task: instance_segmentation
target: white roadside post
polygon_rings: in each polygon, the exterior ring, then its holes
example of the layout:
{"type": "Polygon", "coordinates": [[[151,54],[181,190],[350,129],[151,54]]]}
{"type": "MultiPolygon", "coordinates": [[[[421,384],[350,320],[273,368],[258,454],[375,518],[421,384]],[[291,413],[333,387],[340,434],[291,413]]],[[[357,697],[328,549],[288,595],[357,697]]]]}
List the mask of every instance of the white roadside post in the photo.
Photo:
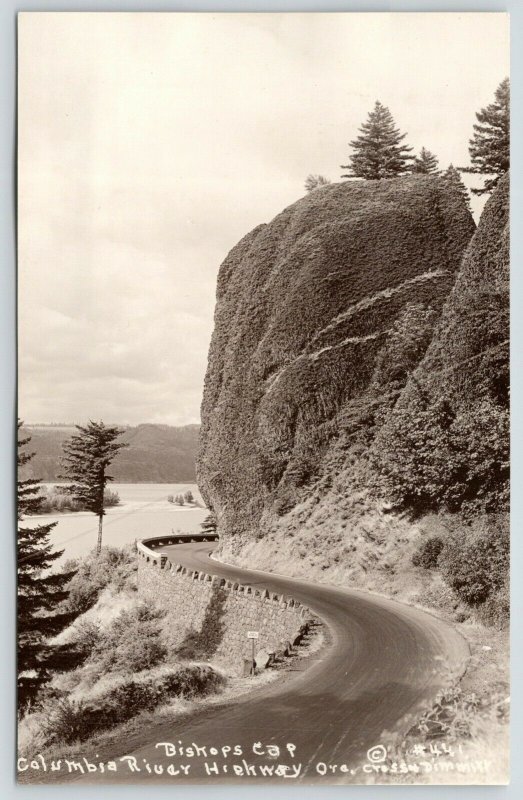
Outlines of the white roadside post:
{"type": "Polygon", "coordinates": [[[255,669],[255,641],[259,639],[259,631],[247,631],[247,638],[252,641],[252,663],[251,674],[254,675],[255,669]]]}

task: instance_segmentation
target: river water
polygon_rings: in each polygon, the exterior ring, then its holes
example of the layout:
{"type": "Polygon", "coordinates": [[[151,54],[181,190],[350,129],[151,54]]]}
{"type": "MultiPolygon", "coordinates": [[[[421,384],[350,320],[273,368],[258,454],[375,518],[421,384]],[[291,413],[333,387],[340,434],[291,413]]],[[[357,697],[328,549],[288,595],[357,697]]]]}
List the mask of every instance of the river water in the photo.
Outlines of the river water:
{"type": "MultiPolygon", "coordinates": [[[[197,488],[194,484],[127,484],[110,483],[109,489],[118,493],[121,502],[119,506],[107,509],[103,524],[103,545],[116,546],[120,547],[135,540],[155,535],[163,536],[173,532],[199,532],[200,524],[208,514],[197,488]],[[185,493],[189,488],[201,507],[180,507],[168,502],[167,496],[185,493]]],[[[60,561],[55,562],[55,566],[67,559],[83,556],[96,547],[98,528],[98,520],[94,514],[85,512],[29,516],[24,521],[27,526],[57,521],[58,523],[51,533],[50,539],[54,549],[63,549],[64,553],[60,561]]]]}

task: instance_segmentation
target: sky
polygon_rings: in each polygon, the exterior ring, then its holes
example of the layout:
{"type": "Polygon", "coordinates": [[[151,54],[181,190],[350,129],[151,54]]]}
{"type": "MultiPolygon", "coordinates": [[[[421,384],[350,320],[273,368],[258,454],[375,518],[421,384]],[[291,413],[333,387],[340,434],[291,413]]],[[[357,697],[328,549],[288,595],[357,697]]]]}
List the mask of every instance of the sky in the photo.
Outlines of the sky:
{"type": "MultiPolygon", "coordinates": [[[[304,195],[304,179],[311,172],[339,181],[350,152],[348,145],[378,98],[386,106],[416,152],[423,146],[437,154],[441,167],[466,165],[475,112],[492,101],[496,87],[509,72],[508,17],[501,13],[398,14],[236,14],[70,13],[19,14],[18,129],[18,234],[19,414],[27,423],[84,422],[91,418],[119,424],[159,423],[180,425],[198,422],[214,310],[217,273],[222,260],[241,237],[304,195]]],[[[465,176],[467,185],[480,185],[478,176],[465,176]]],[[[476,217],[484,201],[473,199],[476,217]]]]}

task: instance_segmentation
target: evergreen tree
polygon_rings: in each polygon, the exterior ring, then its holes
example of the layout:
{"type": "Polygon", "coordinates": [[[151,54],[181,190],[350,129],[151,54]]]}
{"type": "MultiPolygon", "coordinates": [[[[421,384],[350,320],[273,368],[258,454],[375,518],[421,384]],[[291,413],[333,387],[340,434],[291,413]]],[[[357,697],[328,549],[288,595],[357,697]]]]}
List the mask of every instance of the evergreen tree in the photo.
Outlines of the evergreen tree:
{"type": "Polygon", "coordinates": [[[63,444],[64,456],[61,461],[65,474],[58,477],[73,481],[65,490],[81,503],[85,508],[98,516],[99,521],[98,530],[97,553],[100,554],[102,543],[102,526],[105,513],[104,494],[107,483],[115,479],[105,471],[121,448],[129,446],[116,440],[124,431],[115,426],[105,426],[103,422],[90,421],[86,427],[76,426],[79,432],[63,444]]]}
{"type": "Polygon", "coordinates": [[[438,174],[439,168],[438,160],[435,155],[424,147],[423,146],[418,157],[416,155],[412,168],[412,172],[418,174],[438,174]]]}
{"type": "MultiPolygon", "coordinates": [[[[28,527],[22,522],[26,516],[37,513],[42,498],[39,494],[41,481],[33,478],[22,479],[20,469],[30,461],[34,454],[22,450],[30,442],[30,437],[18,439],[17,517],[18,521],[17,552],[18,582],[17,588],[18,678],[18,704],[21,712],[34,700],[39,689],[50,677],[49,670],[53,665],[56,649],[49,646],[46,640],[61,631],[70,621],[70,615],[57,612],[59,604],[69,595],[65,588],[74,572],[50,574],[49,570],[55,560],[62,556],[63,550],[54,552],[48,538],[57,523],[53,523],[28,527]]],[[[18,433],[23,425],[20,419],[18,423],[18,433]]]]}
{"type": "Polygon", "coordinates": [[[329,179],[319,174],[309,174],[305,181],[305,189],[309,192],[317,188],[330,184],[329,179]]]}
{"type": "Polygon", "coordinates": [[[458,190],[465,201],[469,211],[471,211],[470,197],[467,189],[458,171],[451,163],[448,168],[443,172],[442,177],[454,185],[458,190]]]}
{"type": "Polygon", "coordinates": [[[367,122],[363,123],[360,129],[361,135],[349,143],[355,152],[350,156],[350,164],[342,165],[342,169],[350,169],[349,173],[341,176],[350,178],[354,177],[375,180],[394,177],[409,172],[408,162],[414,158],[408,153],[413,149],[401,143],[407,134],[401,134],[395,125],[389,110],[376,100],[374,109],[369,113],[367,122]]]}
{"type": "Polygon", "coordinates": [[[475,114],[478,121],[473,127],[475,132],[469,143],[469,150],[472,166],[459,169],[464,172],[494,176],[486,179],[483,187],[478,189],[472,188],[472,192],[479,195],[492,192],[496,187],[501,176],[509,170],[510,162],[510,88],[509,79],[505,78],[500,84],[495,93],[495,101],[475,114]]]}
{"type": "Polygon", "coordinates": [[[210,512],[200,525],[203,535],[215,535],[217,531],[217,521],[216,516],[214,512],[210,512]]]}

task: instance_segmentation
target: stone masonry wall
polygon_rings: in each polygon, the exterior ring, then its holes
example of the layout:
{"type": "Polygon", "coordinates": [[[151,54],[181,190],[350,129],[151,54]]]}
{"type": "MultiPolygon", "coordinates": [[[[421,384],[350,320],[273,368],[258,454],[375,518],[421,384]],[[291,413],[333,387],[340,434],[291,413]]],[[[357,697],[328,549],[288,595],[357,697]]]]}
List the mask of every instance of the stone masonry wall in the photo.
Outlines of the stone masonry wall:
{"type": "MultiPolygon", "coordinates": [[[[252,658],[252,641],[247,638],[247,631],[259,631],[259,639],[255,640],[255,652],[259,664],[267,653],[282,654],[301,637],[313,615],[307,608],[291,598],[256,589],[204,573],[190,570],[171,562],[160,552],[152,549],[155,545],[147,539],[147,547],[143,542],[138,544],[138,591],[143,598],[152,602],[167,612],[163,624],[167,639],[175,650],[188,635],[201,633],[211,619],[214,631],[220,631],[209,658],[236,674],[242,674],[244,659],[252,658]]],[[[163,539],[162,544],[171,543],[163,539]]]]}

